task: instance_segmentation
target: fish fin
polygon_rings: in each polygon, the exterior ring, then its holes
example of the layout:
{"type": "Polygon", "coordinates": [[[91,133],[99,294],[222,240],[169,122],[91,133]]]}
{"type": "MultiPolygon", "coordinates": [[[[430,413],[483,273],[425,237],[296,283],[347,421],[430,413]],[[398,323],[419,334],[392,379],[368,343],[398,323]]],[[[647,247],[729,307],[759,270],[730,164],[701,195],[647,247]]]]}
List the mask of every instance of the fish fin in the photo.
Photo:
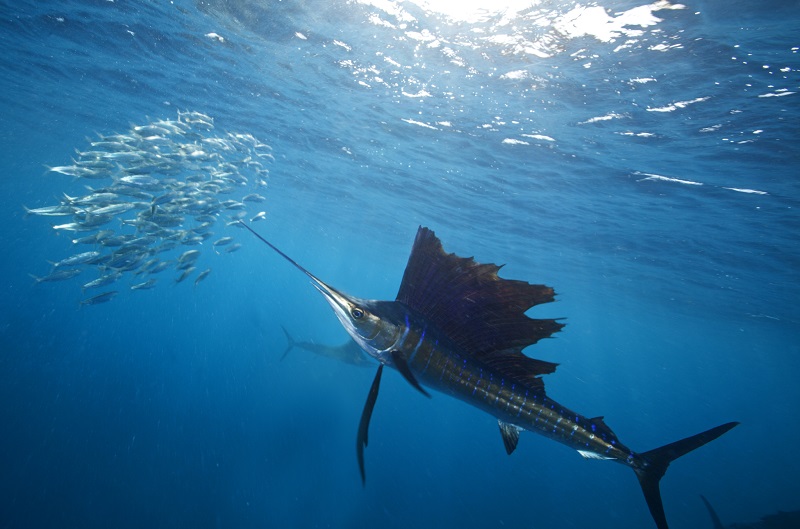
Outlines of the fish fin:
{"type": "Polygon", "coordinates": [[[364,457],[363,452],[368,443],[368,430],[371,417],[378,395],[381,377],[384,364],[380,364],[378,368],[370,388],[362,413],[358,429],[356,450],[360,473],[362,481],[362,485],[365,485],[365,476],[364,457]]]}
{"type": "Polygon", "coordinates": [[[708,500],[701,494],[700,497],[708,511],[710,516],[712,520],[713,529],[725,529],[720,519],[708,500]]]}
{"type": "Polygon", "coordinates": [[[587,459],[604,460],[608,460],[613,458],[602,455],[592,451],[580,450],[576,451],[583,457],[587,459]]]}
{"type": "Polygon", "coordinates": [[[41,278],[29,273],[28,275],[35,281],[35,284],[38,284],[44,281],[43,278],[41,278]]]}
{"type": "Polygon", "coordinates": [[[296,343],[292,336],[288,332],[285,327],[281,326],[282,329],[287,339],[288,344],[281,357],[279,358],[281,362],[294,347],[295,347],[296,343]]]}
{"type": "Polygon", "coordinates": [[[619,441],[618,437],[604,421],[604,416],[600,416],[593,418],[589,419],[589,423],[591,424],[592,432],[602,434],[604,438],[609,442],[619,441]]]}
{"type": "Polygon", "coordinates": [[[428,398],[432,397],[419,383],[411,371],[405,358],[403,357],[401,352],[397,350],[393,350],[390,354],[394,365],[404,378],[415,388],[428,398]]]}
{"type": "Polygon", "coordinates": [[[640,468],[634,468],[649,509],[658,529],[668,529],[667,521],[659,488],[659,483],[671,462],[719,437],[739,424],[738,422],[731,422],[716,427],[690,437],[680,440],[650,451],[639,454],[644,463],[640,468]]]}
{"type": "Polygon", "coordinates": [[[535,379],[540,375],[552,373],[558,364],[533,359],[522,354],[522,349],[560,330],[565,325],[554,319],[532,319],[524,313],[534,306],[553,301],[555,293],[551,287],[500,278],[497,274],[501,267],[494,264],[480,264],[473,259],[445,253],[440,241],[429,228],[419,227],[396,299],[419,312],[440,329],[464,351],[488,364],[502,373],[519,381],[540,385],[535,379]]]}
{"type": "Polygon", "coordinates": [[[508,455],[511,455],[516,448],[518,443],[521,430],[521,428],[515,425],[498,420],[498,423],[505,448],[508,455]]]}

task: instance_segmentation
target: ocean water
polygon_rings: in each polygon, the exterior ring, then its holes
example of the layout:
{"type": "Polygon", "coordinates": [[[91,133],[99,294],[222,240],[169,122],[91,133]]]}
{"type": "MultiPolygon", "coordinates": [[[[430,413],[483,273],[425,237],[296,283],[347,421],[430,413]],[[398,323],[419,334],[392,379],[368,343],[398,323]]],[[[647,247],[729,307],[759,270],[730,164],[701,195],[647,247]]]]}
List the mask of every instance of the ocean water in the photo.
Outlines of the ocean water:
{"type": "Polygon", "coordinates": [[[120,279],[111,302],[81,307],[91,269],[70,280],[35,285],[28,274],[47,275],[50,264],[75,253],[74,236],[51,228],[61,218],[26,215],[24,209],[56,204],[98,182],[54,173],[99,137],[190,110],[214,117],[214,131],[249,134],[273,148],[259,232],[330,285],[361,298],[394,299],[418,225],[434,229],[448,252],[505,265],[501,276],[554,286],[558,302],[534,308],[532,316],[565,318],[566,329],[525,352],[561,365],[546,381],[549,396],[589,417],[602,416],[625,444],[642,452],[731,420],[741,426],[671,466],[660,487],[672,529],[712,527],[698,495],[706,495],[726,523],[754,520],[773,511],[800,509],[797,411],[800,400],[800,243],[800,146],[800,5],[790,1],[637,1],[487,3],[483,10],[409,1],[0,1],[0,235],[3,285],[0,328],[0,527],[295,527],[654,528],[633,473],[609,462],[584,460],[574,450],[525,432],[514,455],[506,456],[493,418],[439,393],[426,400],[393,371],[385,373],[366,448],[367,487],[361,485],[354,449],[356,429],[373,372],[297,349],[279,360],[287,344],[281,325],[299,340],[336,345],[348,339],[337,320],[303,275],[245,231],[221,225],[217,236],[233,235],[243,248],[217,256],[208,243],[198,246],[211,273],[201,284],[176,283],[170,270],[151,291],[131,291],[132,277],[120,279]]]}

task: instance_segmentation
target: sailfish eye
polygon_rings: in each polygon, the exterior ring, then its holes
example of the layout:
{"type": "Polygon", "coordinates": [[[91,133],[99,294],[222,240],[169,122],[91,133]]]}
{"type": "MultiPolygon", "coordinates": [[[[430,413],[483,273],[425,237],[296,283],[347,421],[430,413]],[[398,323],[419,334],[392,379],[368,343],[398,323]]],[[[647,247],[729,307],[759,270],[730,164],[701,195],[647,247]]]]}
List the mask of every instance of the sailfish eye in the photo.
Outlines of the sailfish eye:
{"type": "Polygon", "coordinates": [[[351,314],[354,319],[361,319],[364,315],[364,311],[361,309],[357,307],[353,307],[351,310],[351,314]]]}

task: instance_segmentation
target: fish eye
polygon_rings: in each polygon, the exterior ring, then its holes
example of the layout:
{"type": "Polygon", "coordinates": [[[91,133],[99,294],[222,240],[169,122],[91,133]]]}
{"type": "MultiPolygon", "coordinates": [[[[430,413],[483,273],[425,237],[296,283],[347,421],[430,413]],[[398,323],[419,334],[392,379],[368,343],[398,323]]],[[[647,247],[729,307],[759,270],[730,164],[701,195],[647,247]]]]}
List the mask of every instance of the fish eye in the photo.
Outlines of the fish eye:
{"type": "Polygon", "coordinates": [[[361,309],[357,307],[353,307],[351,310],[351,314],[354,319],[361,319],[364,315],[364,311],[361,309]]]}

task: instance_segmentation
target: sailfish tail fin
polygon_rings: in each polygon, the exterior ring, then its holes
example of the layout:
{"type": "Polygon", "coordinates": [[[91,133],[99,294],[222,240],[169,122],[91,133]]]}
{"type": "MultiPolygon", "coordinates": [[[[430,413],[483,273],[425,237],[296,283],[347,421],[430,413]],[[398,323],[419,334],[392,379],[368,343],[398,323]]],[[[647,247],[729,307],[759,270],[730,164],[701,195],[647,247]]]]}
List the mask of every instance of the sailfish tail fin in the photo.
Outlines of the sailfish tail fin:
{"type": "Polygon", "coordinates": [[[659,483],[671,462],[719,437],[739,424],[738,422],[731,422],[716,427],[695,435],[640,454],[639,455],[643,463],[640,467],[634,469],[638,478],[651,514],[658,529],[668,529],[667,523],[659,487],[659,483]]]}
{"type": "Polygon", "coordinates": [[[282,355],[280,359],[282,361],[287,355],[295,346],[296,342],[286,329],[285,327],[281,326],[282,329],[287,339],[288,344],[282,355]]]}

